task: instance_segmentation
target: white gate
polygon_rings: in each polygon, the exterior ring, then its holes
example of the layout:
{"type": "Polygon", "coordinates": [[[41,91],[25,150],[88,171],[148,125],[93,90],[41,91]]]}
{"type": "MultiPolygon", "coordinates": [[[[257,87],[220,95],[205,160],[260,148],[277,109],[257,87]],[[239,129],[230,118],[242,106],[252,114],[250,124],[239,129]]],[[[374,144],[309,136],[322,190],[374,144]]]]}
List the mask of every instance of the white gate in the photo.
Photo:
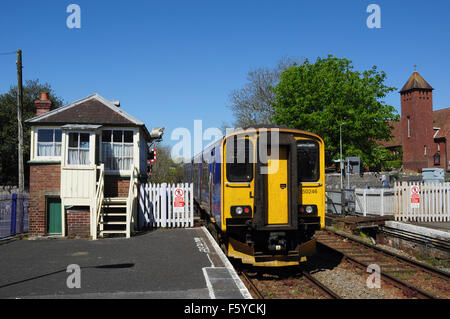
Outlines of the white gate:
{"type": "Polygon", "coordinates": [[[410,183],[405,182],[401,183],[396,183],[394,188],[395,196],[395,220],[400,221],[442,222],[450,222],[450,183],[410,183]],[[417,193],[414,201],[414,205],[412,205],[413,199],[413,192],[417,193]],[[412,186],[417,186],[413,190],[412,186]]]}
{"type": "Polygon", "coordinates": [[[374,189],[355,189],[355,212],[364,216],[370,215],[375,216],[379,216],[394,215],[394,189],[390,188],[378,188],[374,189]]]}
{"type": "Polygon", "coordinates": [[[144,216],[145,226],[174,228],[179,227],[193,227],[194,223],[194,209],[193,188],[193,184],[168,184],[164,183],[160,184],[150,184],[141,184],[139,198],[140,216],[144,216]],[[177,200],[181,198],[183,201],[177,201],[177,207],[174,207],[175,192],[177,189],[177,200]]]}

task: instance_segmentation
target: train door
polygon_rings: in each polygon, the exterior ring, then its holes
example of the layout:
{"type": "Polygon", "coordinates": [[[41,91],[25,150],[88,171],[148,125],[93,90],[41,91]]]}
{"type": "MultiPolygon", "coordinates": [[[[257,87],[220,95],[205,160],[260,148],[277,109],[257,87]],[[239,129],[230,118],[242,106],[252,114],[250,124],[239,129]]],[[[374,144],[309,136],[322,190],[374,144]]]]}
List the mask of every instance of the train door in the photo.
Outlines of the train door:
{"type": "Polygon", "coordinates": [[[299,186],[299,196],[298,200],[299,206],[299,214],[303,217],[320,217],[321,227],[324,227],[325,195],[324,185],[325,179],[323,172],[324,161],[323,150],[323,146],[318,141],[310,139],[297,139],[298,176],[299,186]]]}
{"type": "Polygon", "coordinates": [[[281,145],[279,148],[279,154],[268,154],[268,162],[267,164],[268,174],[263,175],[265,180],[264,183],[265,217],[265,225],[284,224],[288,224],[289,220],[289,207],[288,203],[289,199],[288,188],[288,178],[289,146],[285,145],[281,145]]]}
{"type": "Polygon", "coordinates": [[[226,229],[226,218],[235,219],[250,218],[253,216],[253,212],[255,193],[255,157],[256,137],[252,136],[232,136],[227,139],[224,146],[225,161],[224,166],[224,180],[223,199],[222,230],[226,229]]]}

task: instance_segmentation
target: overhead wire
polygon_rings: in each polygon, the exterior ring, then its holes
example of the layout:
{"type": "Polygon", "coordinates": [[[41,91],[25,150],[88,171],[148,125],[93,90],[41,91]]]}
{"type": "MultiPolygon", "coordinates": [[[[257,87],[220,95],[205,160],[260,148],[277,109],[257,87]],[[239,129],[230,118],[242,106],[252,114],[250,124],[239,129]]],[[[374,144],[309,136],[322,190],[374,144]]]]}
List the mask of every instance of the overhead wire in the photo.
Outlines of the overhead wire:
{"type": "Polygon", "coordinates": [[[13,52],[8,52],[0,53],[0,56],[4,56],[9,55],[17,54],[17,51],[11,51],[13,52]]]}

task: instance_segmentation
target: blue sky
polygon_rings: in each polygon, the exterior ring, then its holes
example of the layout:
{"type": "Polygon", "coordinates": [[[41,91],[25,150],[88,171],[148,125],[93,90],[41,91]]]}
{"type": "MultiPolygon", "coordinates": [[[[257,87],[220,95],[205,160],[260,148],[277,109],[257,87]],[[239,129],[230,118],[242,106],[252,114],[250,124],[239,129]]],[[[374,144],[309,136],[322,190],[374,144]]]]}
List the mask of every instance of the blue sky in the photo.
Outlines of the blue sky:
{"type": "MultiPolygon", "coordinates": [[[[229,109],[229,92],[245,85],[247,72],[255,67],[273,67],[283,56],[305,57],[311,60],[331,54],[352,60],[357,71],[376,65],[388,75],[387,84],[399,89],[386,98],[386,102],[399,110],[400,100],[398,92],[413,71],[415,63],[419,72],[434,88],[434,109],[450,107],[450,0],[421,1],[411,0],[382,1],[378,0],[318,1],[253,0],[227,1],[118,1],[82,0],[28,1],[2,0],[0,6],[0,53],[13,51],[19,48],[23,49],[24,79],[37,79],[51,84],[57,94],[69,103],[96,92],[108,99],[120,100],[124,110],[144,121],[149,128],[167,126],[166,142],[170,144],[170,132],[177,127],[192,129],[195,119],[203,119],[203,128],[220,127],[223,122],[230,123],[234,120],[229,109]],[[381,29],[370,29],[366,26],[367,6],[373,2],[381,7],[381,29]],[[66,8],[71,2],[81,6],[81,29],[68,29],[66,8]]],[[[15,55],[0,56],[0,93],[6,92],[16,81],[15,55]]]]}

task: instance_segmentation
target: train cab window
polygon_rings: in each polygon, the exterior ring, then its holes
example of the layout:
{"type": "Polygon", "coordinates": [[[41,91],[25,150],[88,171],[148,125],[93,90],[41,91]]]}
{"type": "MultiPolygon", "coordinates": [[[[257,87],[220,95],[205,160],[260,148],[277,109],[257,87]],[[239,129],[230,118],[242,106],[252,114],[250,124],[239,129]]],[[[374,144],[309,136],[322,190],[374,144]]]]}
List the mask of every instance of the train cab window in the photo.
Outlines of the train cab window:
{"type": "Polygon", "coordinates": [[[302,140],[297,142],[297,147],[298,157],[297,155],[298,163],[298,168],[297,166],[298,174],[298,182],[314,182],[318,181],[319,177],[319,145],[316,141],[308,140],[302,140]]]}
{"type": "Polygon", "coordinates": [[[227,180],[230,182],[250,182],[253,178],[253,144],[249,139],[242,140],[238,140],[234,139],[227,147],[226,170],[227,180]]]}

